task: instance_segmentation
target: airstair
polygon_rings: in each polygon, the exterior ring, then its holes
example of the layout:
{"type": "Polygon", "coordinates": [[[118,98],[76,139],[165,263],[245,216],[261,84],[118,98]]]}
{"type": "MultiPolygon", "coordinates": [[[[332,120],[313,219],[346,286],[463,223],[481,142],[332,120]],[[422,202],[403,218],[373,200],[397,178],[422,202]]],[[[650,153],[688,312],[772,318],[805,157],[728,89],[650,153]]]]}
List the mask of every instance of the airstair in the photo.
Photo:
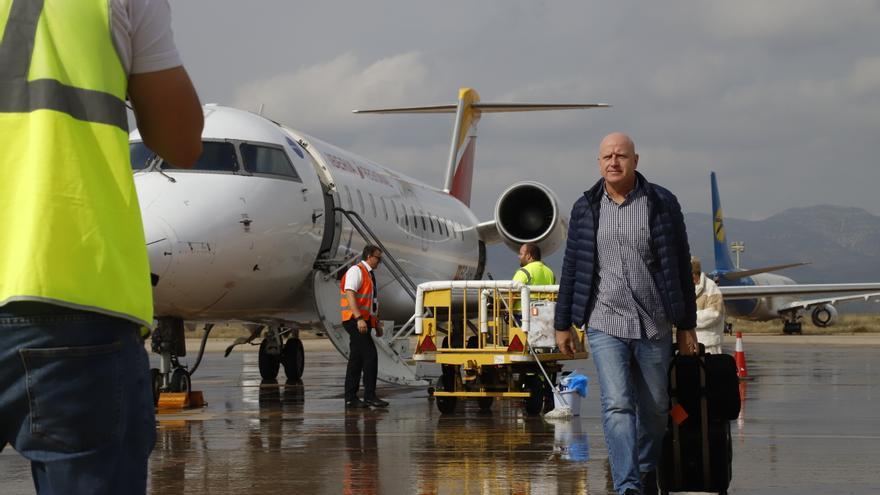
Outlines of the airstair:
{"type": "MultiPolygon", "coordinates": [[[[418,363],[412,359],[414,347],[415,314],[405,324],[396,327],[394,321],[383,321],[384,333],[382,337],[373,336],[378,356],[378,378],[385,382],[402,385],[417,386],[428,386],[433,378],[440,376],[440,368],[430,363],[418,363]]],[[[343,259],[324,259],[316,263],[313,278],[314,296],[317,312],[325,332],[338,351],[348,360],[349,354],[349,337],[342,324],[339,306],[339,279],[343,272],[359,261],[359,255],[343,259]]],[[[415,303],[417,289],[415,283],[403,269],[391,251],[386,248],[357,212],[336,207],[333,212],[341,214],[367,243],[378,246],[382,250],[384,264],[395,280],[415,303]]]]}

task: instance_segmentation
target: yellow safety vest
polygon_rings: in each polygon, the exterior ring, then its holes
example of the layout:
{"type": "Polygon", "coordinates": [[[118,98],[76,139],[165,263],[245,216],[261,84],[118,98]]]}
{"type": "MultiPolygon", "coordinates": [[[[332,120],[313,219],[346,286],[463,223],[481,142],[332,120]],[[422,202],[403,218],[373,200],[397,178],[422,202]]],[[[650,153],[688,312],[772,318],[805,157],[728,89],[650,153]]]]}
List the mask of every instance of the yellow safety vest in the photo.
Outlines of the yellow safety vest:
{"type": "Polygon", "coordinates": [[[149,267],[139,206],[130,167],[125,99],[128,79],[112,41],[109,0],[0,0],[0,201],[0,306],[13,301],[39,301],[122,317],[149,326],[152,321],[152,297],[149,267]]]}

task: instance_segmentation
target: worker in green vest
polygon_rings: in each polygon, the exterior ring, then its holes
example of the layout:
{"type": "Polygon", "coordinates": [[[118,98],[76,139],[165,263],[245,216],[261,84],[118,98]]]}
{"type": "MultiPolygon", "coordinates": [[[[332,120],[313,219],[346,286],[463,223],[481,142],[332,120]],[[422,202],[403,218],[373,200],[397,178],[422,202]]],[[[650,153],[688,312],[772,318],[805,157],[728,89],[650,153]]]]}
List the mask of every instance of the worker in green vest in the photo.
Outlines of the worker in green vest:
{"type": "MultiPolygon", "coordinates": [[[[518,255],[520,264],[520,268],[514,273],[513,280],[528,285],[555,285],[555,277],[553,271],[541,261],[541,251],[539,245],[532,243],[525,243],[521,245],[518,255]]],[[[521,302],[517,300],[514,304],[514,318],[519,326],[521,319],[520,315],[521,307],[521,302]]],[[[533,298],[540,298],[540,295],[533,298]]]]}
{"type": "Polygon", "coordinates": [[[553,271],[541,261],[541,251],[539,246],[533,243],[523,243],[518,253],[520,267],[513,276],[513,280],[528,285],[555,285],[555,277],[553,271]]]}
{"type": "Polygon", "coordinates": [[[167,0],[0,0],[0,225],[0,450],[7,444],[30,460],[36,491],[41,494],[142,494],[146,492],[147,462],[156,437],[148,361],[139,330],[153,325],[150,273],[139,206],[130,165],[126,100],[130,99],[144,143],[168,163],[191,168],[201,153],[202,112],[197,96],[174,45],[167,0]]]}

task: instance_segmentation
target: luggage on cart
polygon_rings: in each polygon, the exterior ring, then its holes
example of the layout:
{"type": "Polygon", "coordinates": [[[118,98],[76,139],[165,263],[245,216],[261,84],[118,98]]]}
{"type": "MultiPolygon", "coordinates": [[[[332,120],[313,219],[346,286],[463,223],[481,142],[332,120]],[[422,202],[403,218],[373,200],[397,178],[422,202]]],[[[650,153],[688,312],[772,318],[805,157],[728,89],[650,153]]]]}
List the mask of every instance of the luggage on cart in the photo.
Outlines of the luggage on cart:
{"type": "Polygon", "coordinates": [[[701,356],[675,356],[671,364],[669,388],[671,404],[670,418],[663,444],[663,452],[658,469],[658,479],[661,493],[684,491],[726,493],[732,477],[732,446],[729,421],[739,416],[740,402],[736,365],[732,356],[724,354],[703,354],[701,348],[701,356]]]}

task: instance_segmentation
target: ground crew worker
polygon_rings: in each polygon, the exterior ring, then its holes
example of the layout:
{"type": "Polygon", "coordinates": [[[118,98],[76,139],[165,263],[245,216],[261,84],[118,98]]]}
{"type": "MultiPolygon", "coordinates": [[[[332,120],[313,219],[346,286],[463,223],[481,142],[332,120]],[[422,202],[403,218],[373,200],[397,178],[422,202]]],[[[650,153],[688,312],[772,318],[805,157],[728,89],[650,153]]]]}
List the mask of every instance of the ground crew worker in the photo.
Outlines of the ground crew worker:
{"type": "MultiPolygon", "coordinates": [[[[528,285],[551,285],[555,284],[555,277],[553,271],[541,261],[541,251],[539,246],[533,243],[522,243],[518,256],[520,264],[520,268],[514,273],[513,280],[528,285]]],[[[513,316],[518,326],[521,325],[521,310],[522,306],[521,301],[517,300],[513,305],[513,316]]]]}
{"type": "Polygon", "coordinates": [[[697,321],[696,334],[698,342],[703,344],[707,353],[718,354],[722,353],[722,346],[725,323],[725,310],[722,295],[716,283],[702,272],[701,263],[698,257],[691,257],[692,274],[695,288],[697,311],[697,321]]]}
{"type": "Polygon", "coordinates": [[[520,263],[520,267],[513,276],[513,281],[518,281],[526,285],[555,285],[555,277],[553,271],[541,261],[542,257],[540,247],[533,243],[524,243],[521,247],[518,255],[520,263]]]}
{"type": "Polygon", "coordinates": [[[30,461],[37,493],[95,494],[146,493],[147,460],[155,441],[155,425],[148,359],[138,332],[141,326],[152,326],[153,316],[149,266],[139,206],[130,166],[126,94],[130,98],[145,145],[176,166],[191,166],[201,153],[202,114],[199,101],[174,45],[168,1],[128,0],[0,0],[0,212],[0,450],[8,443],[30,461]]]}
{"type": "Polygon", "coordinates": [[[374,271],[381,261],[382,252],[377,246],[367,245],[362,252],[361,261],[347,270],[340,283],[340,296],[341,314],[343,325],[349,336],[349,355],[345,381],[345,405],[350,408],[387,407],[389,403],[378,398],[376,394],[376,386],[378,371],[378,360],[376,348],[371,335],[371,330],[375,328],[377,337],[383,336],[381,323],[378,319],[378,288],[375,278],[374,271]],[[360,400],[357,395],[363,373],[364,399],[360,400]]]}

